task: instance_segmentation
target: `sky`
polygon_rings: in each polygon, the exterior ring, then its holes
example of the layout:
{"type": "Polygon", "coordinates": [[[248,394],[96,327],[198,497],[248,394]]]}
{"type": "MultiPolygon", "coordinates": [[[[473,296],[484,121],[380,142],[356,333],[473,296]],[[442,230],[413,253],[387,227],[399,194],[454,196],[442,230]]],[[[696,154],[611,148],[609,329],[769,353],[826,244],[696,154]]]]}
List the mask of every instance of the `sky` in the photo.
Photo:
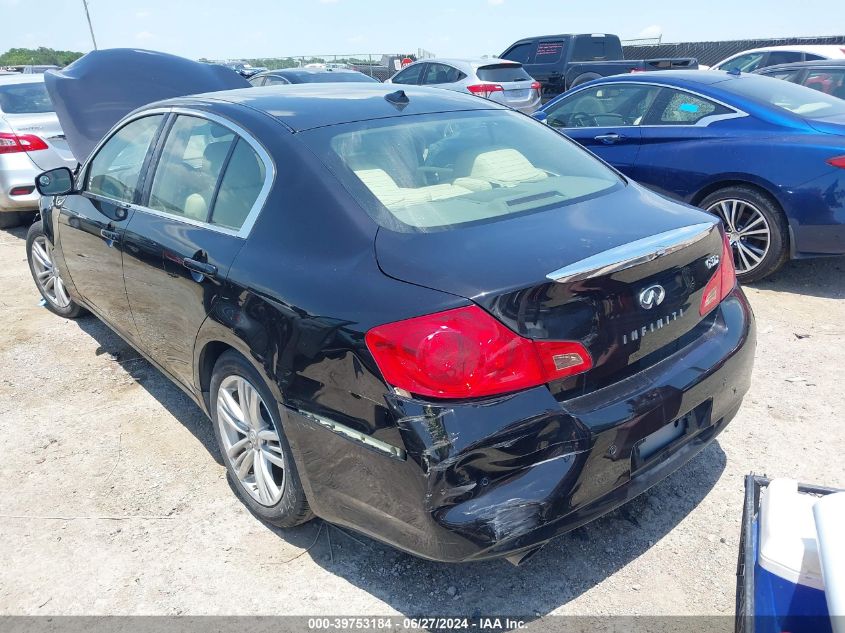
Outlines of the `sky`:
{"type": "MultiPolygon", "coordinates": [[[[844,16],[843,0],[813,0],[812,10],[799,10],[793,0],[700,0],[696,2],[653,0],[428,0],[180,0],[88,0],[98,48],[135,47],[159,50],[192,58],[226,59],[360,53],[408,53],[423,49],[442,57],[496,55],[521,37],[568,32],[614,32],[624,39],[663,36],[664,42],[823,35],[841,35],[845,30],[844,16]]],[[[45,47],[86,52],[93,49],[81,0],[0,0],[0,53],[12,47],[45,47]]]]}

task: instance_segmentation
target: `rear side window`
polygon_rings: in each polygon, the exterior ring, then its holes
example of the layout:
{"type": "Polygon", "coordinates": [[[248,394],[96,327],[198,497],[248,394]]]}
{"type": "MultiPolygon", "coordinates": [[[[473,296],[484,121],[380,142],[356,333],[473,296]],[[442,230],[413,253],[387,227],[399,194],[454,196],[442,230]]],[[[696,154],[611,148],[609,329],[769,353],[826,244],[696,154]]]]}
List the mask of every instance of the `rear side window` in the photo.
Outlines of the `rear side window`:
{"type": "Polygon", "coordinates": [[[535,63],[555,63],[561,59],[565,44],[563,40],[548,40],[539,42],[535,56],[535,63]]]}
{"type": "Polygon", "coordinates": [[[782,64],[798,62],[802,61],[803,54],[799,52],[785,51],[771,51],[768,56],[765,62],[767,66],[773,66],[782,64]]]}
{"type": "Polygon", "coordinates": [[[265,165],[250,145],[242,139],[238,139],[227,165],[214,202],[209,223],[236,230],[242,226],[259,195],[265,180],[265,165]]]}
{"type": "Polygon", "coordinates": [[[773,78],[792,82],[796,82],[802,71],[801,69],[794,69],[792,70],[764,71],[759,71],[762,75],[773,78]]]}
{"type": "Polygon", "coordinates": [[[164,145],[155,173],[149,196],[147,207],[174,215],[235,230],[240,229],[259,196],[265,181],[266,169],[264,163],[249,143],[224,126],[202,118],[180,114],[172,126],[164,145]]]}
{"type": "Polygon", "coordinates": [[[455,68],[444,64],[434,63],[429,63],[421,84],[428,85],[451,83],[458,81],[466,76],[462,72],[455,68]]]}
{"type": "Polygon", "coordinates": [[[742,72],[751,72],[760,67],[766,54],[765,52],[756,52],[754,53],[744,54],[727,61],[716,67],[716,69],[726,71],[738,70],[742,72]]]}
{"type": "Polygon", "coordinates": [[[281,77],[275,76],[266,76],[264,79],[264,84],[262,84],[266,86],[275,85],[286,85],[290,83],[287,79],[281,77]]]}
{"type": "Polygon", "coordinates": [[[654,123],[658,125],[693,125],[705,118],[711,116],[730,114],[734,111],[724,106],[701,97],[679,90],[665,89],[659,98],[661,103],[658,108],[654,123]]]}
{"type": "Polygon", "coordinates": [[[573,53],[573,61],[587,61],[613,59],[622,59],[621,50],[617,51],[619,47],[614,45],[618,40],[611,42],[607,36],[596,36],[582,35],[575,38],[573,53]]]}
{"type": "Polygon", "coordinates": [[[8,114],[29,114],[54,112],[54,108],[50,100],[44,82],[32,82],[34,83],[11,84],[0,87],[0,112],[8,114]]]}
{"type": "Polygon", "coordinates": [[[234,133],[220,125],[202,118],[180,115],[171,128],[161,154],[150,191],[148,206],[153,209],[201,221],[207,220],[218,180],[235,139],[234,133]]]}
{"type": "Polygon", "coordinates": [[[533,80],[521,65],[515,64],[498,64],[479,67],[476,73],[479,80],[493,82],[509,82],[528,81],[533,80]]]}
{"type": "Polygon", "coordinates": [[[152,140],[162,120],[162,115],[154,115],[141,118],[128,123],[112,136],[99,150],[89,165],[86,178],[85,190],[90,193],[126,203],[133,202],[142,167],[152,140]]]}
{"type": "Polygon", "coordinates": [[[509,60],[518,62],[523,64],[530,63],[534,47],[534,42],[527,42],[525,43],[517,44],[504,53],[501,57],[509,60]]]}

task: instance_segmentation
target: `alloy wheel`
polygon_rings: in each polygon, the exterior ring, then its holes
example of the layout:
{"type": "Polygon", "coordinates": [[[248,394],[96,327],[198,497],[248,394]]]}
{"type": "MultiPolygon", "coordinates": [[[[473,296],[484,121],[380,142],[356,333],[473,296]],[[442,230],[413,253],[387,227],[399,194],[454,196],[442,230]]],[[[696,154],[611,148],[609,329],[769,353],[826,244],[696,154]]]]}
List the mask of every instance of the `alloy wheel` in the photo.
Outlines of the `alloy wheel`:
{"type": "Polygon", "coordinates": [[[771,232],[768,221],[761,211],[754,205],[746,201],[738,199],[725,199],[717,202],[707,208],[708,212],[718,215],[724,223],[732,251],[737,274],[746,274],[756,269],[769,252],[771,241],[771,232]]]}
{"type": "Polygon", "coordinates": [[[40,235],[32,242],[31,254],[33,267],[37,284],[45,297],[58,308],[65,308],[70,305],[71,301],[64,284],[54,264],[52,246],[45,236],[40,235]]]}
{"type": "Polygon", "coordinates": [[[229,375],[221,382],[217,395],[217,419],[226,459],[242,487],[259,503],[266,506],[275,505],[281,499],[285,485],[285,459],[278,434],[266,405],[257,390],[248,380],[238,375],[229,375]]]}

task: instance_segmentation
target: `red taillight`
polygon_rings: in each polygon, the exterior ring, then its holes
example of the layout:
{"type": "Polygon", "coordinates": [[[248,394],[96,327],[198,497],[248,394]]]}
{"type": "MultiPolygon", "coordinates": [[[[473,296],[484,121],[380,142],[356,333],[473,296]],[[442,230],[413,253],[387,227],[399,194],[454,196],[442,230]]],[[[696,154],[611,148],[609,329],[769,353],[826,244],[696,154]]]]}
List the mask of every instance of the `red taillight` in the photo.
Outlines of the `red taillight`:
{"type": "Polygon", "coordinates": [[[35,135],[26,134],[24,135],[17,135],[13,133],[0,133],[0,154],[4,154],[35,151],[47,149],[47,145],[42,139],[35,135]]]}
{"type": "Polygon", "coordinates": [[[542,87],[541,83],[537,81],[534,81],[531,85],[531,89],[534,90],[540,91],[542,87]]]}
{"type": "Polygon", "coordinates": [[[13,196],[17,196],[28,195],[34,192],[35,186],[20,186],[18,187],[14,187],[9,191],[9,195],[13,196]]]}
{"type": "Polygon", "coordinates": [[[455,399],[495,395],[532,387],[588,370],[592,365],[591,356],[580,343],[563,341],[537,341],[519,336],[477,306],[469,306],[374,327],[366,334],[365,341],[385,379],[390,385],[416,395],[455,399]]]}
{"type": "Polygon", "coordinates": [[[495,92],[503,92],[504,90],[501,85],[489,83],[484,83],[480,84],[468,85],[467,88],[471,93],[487,98],[495,92]]]}
{"type": "Polygon", "coordinates": [[[832,166],[845,169],[845,155],[828,159],[826,162],[832,166]]]}
{"type": "Polygon", "coordinates": [[[736,284],[736,276],[731,245],[726,235],[723,235],[723,249],[718,267],[705,287],[702,297],[700,308],[700,315],[704,316],[714,309],[734,288],[736,284]]]}

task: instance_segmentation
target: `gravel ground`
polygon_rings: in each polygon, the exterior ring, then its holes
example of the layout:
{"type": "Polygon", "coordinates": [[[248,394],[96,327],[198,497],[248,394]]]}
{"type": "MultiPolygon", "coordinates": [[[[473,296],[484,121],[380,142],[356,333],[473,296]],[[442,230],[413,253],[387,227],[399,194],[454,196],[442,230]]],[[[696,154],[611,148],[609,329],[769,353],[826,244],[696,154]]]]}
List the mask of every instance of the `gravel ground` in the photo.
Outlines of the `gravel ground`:
{"type": "Polygon", "coordinates": [[[794,262],[768,281],[746,289],[758,317],[759,343],[753,385],[739,414],[719,439],[688,465],[622,509],[554,541],[520,569],[502,561],[455,566],[423,561],[318,521],[282,531],[262,524],[244,509],[229,489],[209,424],[199,409],[104,325],[90,316],[75,322],[56,317],[42,307],[26,266],[23,229],[0,231],[0,368],[0,454],[0,614],[344,614],[348,615],[449,614],[732,614],[744,475],[752,471],[845,488],[845,392],[842,388],[845,335],[845,289],[842,259],[794,262]]]}

